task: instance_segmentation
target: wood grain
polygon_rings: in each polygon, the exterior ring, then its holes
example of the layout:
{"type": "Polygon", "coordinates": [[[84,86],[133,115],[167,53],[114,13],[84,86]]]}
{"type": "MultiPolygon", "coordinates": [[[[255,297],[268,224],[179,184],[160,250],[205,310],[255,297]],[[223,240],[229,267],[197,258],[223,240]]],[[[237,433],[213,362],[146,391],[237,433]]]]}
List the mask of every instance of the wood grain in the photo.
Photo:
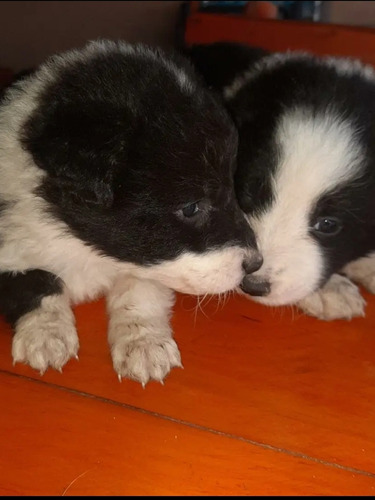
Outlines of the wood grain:
{"type": "MultiPolygon", "coordinates": [[[[43,381],[56,384],[137,407],[295,453],[375,474],[375,297],[365,295],[368,300],[367,318],[350,321],[323,322],[285,309],[270,309],[253,303],[242,297],[234,297],[222,308],[212,299],[195,318],[193,298],[180,296],[176,306],[173,322],[185,369],[174,369],[163,386],[151,382],[144,391],[141,386],[131,381],[118,382],[113,371],[106,340],[106,319],[103,301],[78,307],[76,311],[78,329],[81,341],[80,360],[68,363],[62,375],[50,370],[42,377],[43,381]]],[[[3,323],[0,338],[0,369],[40,379],[40,375],[28,367],[20,365],[12,366],[10,354],[11,337],[9,329],[3,323]]]]}
{"type": "Polygon", "coordinates": [[[178,495],[218,495],[337,494],[366,495],[375,493],[375,478],[266,449],[223,436],[217,435],[122,407],[1,373],[0,382],[3,410],[0,414],[0,494],[5,495],[178,495]]]}

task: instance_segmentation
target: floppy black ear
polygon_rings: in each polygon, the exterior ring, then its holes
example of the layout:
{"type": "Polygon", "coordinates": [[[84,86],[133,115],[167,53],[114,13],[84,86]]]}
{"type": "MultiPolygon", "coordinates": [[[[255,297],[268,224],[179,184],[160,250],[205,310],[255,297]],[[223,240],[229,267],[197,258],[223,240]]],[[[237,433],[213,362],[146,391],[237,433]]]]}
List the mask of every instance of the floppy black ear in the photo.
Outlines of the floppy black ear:
{"type": "Polygon", "coordinates": [[[23,133],[23,144],[32,155],[35,163],[49,174],[48,181],[64,192],[64,196],[69,196],[91,205],[110,207],[113,201],[113,181],[116,171],[125,165],[127,145],[124,117],[118,118],[115,112],[111,113],[108,108],[100,110],[97,103],[88,103],[80,108],[71,103],[61,102],[39,108],[25,125],[23,133]]]}

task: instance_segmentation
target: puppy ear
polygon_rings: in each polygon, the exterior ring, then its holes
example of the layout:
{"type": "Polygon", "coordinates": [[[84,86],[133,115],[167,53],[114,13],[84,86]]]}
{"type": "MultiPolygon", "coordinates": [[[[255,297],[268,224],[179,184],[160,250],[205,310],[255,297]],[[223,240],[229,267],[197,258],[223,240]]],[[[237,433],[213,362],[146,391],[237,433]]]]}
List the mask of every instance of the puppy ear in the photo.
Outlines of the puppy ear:
{"type": "Polygon", "coordinates": [[[46,179],[41,192],[45,193],[48,192],[48,199],[58,204],[66,204],[91,207],[91,208],[102,209],[111,208],[114,198],[113,194],[112,183],[98,180],[90,179],[81,180],[68,178],[65,176],[50,176],[46,179]]]}
{"type": "Polygon", "coordinates": [[[23,144],[32,155],[34,160],[38,167],[46,171],[48,175],[47,181],[58,189],[62,190],[62,195],[86,204],[100,206],[107,208],[113,204],[113,187],[114,177],[119,168],[124,167],[126,160],[126,129],[123,116],[120,120],[106,110],[99,110],[95,104],[88,104],[83,110],[62,102],[57,105],[45,106],[34,114],[25,125],[23,133],[23,144]]]}

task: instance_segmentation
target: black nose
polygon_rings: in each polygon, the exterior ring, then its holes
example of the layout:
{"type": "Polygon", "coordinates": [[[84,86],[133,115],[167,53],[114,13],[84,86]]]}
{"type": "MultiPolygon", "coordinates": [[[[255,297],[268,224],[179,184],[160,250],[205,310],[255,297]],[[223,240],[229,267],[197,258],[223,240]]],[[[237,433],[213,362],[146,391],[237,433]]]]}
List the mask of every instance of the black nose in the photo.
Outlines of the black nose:
{"type": "Polygon", "coordinates": [[[243,261],[243,268],[245,271],[247,275],[255,272],[260,269],[263,263],[263,257],[259,254],[258,253],[251,259],[249,258],[243,261]]]}
{"type": "Polygon", "coordinates": [[[257,276],[248,275],[241,281],[240,287],[242,291],[252,296],[265,296],[269,294],[271,288],[270,283],[261,278],[257,276]]]}

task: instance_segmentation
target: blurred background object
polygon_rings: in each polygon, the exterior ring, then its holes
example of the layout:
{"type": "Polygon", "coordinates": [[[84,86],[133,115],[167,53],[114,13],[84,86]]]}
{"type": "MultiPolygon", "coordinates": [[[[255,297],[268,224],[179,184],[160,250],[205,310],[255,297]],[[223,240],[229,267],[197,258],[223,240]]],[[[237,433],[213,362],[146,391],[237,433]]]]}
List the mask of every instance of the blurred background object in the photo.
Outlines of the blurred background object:
{"type": "Polygon", "coordinates": [[[177,46],[181,49],[197,44],[215,43],[219,41],[236,42],[272,51],[284,52],[290,50],[308,51],[317,55],[327,55],[356,58],[375,66],[375,29],[369,25],[375,25],[375,2],[248,2],[242,8],[242,12],[209,12],[202,7],[202,2],[190,1],[184,11],[184,21],[179,23],[180,31],[176,39],[177,46]],[[352,24],[335,24],[336,6],[331,4],[341,3],[343,9],[351,9],[352,15],[352,24]],[[366,7],[361,4],[370,4],[366,6],[368,12],[367,22],[354,23],[357,5],[363,22],[363,11],[366,7]]]}
{"type": "Polygon", "coordinates": [[[253,18],[283,19],[308,20],[319,21],[321,1],[300,1],[296,0],[294,1],[200,1],[199,11],[203,12],[228,13],[242,13],[247,16],[253,18]]]}
{"type": "Polygon", "coordinates": [[[224,1],[215,1],[56,1],[0,1],[0,86],[8,84],[12,74],[36,67],[49,56],[57,52],[81,46],[89,40],[99,38],[120,39],[165,47],[182,47],[185,43],[206,42],[233,39],[247,43],[256,43],[270,50],[281,50],[301,48],[319,53],[330,52],[342,55],[361,56],[366,62],[375,62],[375,48],[372,29],[365,29],[375,27],[375,1],[224,1]]]}

